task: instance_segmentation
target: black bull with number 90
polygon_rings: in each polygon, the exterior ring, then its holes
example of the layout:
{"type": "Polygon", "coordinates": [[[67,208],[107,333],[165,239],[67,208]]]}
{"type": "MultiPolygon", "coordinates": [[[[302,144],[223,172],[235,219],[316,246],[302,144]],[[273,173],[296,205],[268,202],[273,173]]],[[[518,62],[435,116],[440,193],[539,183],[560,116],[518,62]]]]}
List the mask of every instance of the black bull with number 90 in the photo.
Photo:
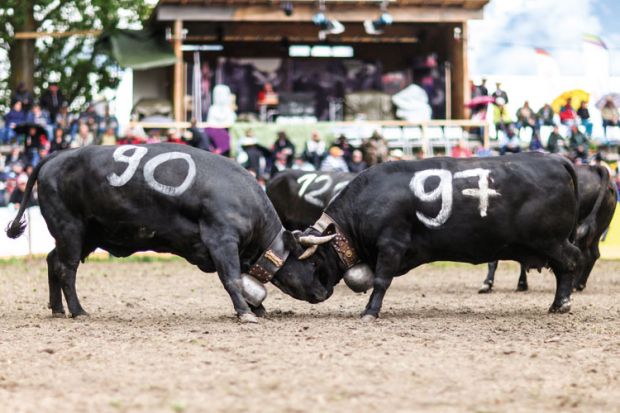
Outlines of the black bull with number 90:
{"type": "MultiPolygon", "coordinates": [[[[530,153],[502,157],[462,159],[434,158],[421,161],[405,161],[381,164],[359,174],[324,211],[332,224],[307,228],[305,235],[324,236],[336,233],[345,237],[362,262],[368,265],[375,275],[372,285],[373,291],[363,315],[370,320],[378,316],[385,293],[394,277],[401,275],[422,264],[438,260],[464,262],[477,264],[498,260],[515,260],[531,268],[551,267],[558,283],[550,312],[569,312],[573,276],[580,267],[580,250],[573,244],[577,227],[578,185],[574,168],[569,161],[559,156],[530,153]]],[[[333,288],[351,266],[344,263],[333,241],[317,247],[307,259],[315,265],[315,276],[332,294],[333,288]]]]}
{"type": "MultiPolygon", "coordinates": [[[[252,176],[231,160],[183,145],[158,144],[112,147],[92,146],[54,153],[37,165],[27,184],[23,201],[15,219],[7,229],[7,235],[14,239],[23,233],[25,226],[21,219],[36,181],[41,212],[57,245],[47,256],[51,308],[54,315],[64,316],[63,293],[72,316],[86,315],[77,297],[75,282],[78,264],[97,248],[101,248],[116,256],[124,257],[139,251],[169,252],[183,257],[206,272],[216,271],[231,298],[237,314],[245,321],[255,321],[255,316],[265,312],[261,304],[253,306],[244,298],[242,273],[249,272],[264,257],[279,266],[267,279],[294,297],[311,302],[318,302],[326,298],[328,292],[319,281],[311,279],[311,262],[298,262],[297,257],[305,250],[301,244],[326,242],[319,237],[300,239],[285,231],[268,198],[252,176]],[[290,273],[288,268],[294,260],[297,274],[290,273]]],[[[262,266],[259,273],[265,275],[262,266]]]]}

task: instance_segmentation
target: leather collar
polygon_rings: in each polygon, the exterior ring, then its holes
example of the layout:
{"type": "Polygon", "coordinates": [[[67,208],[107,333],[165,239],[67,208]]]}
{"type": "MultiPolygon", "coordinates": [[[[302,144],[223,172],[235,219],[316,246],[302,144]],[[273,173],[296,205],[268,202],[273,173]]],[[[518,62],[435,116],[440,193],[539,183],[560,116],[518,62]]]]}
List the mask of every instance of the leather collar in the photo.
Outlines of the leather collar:
{"type": "Polygon", "coordinates": [[[330,224],[334,224],[336,236],[330,243],[338,255],[341,261],[348,270],[360,261],[359,256],[349,239],[334,220],[324,212],[311,228],[314,229],[323,235],[329,235],[324,233],[330,224]]]}
{"type": "Polygon", "coordinates": [[[289,255],[289,251],[285,249],[282,235],[286,229],[282,228],[265,251],[250,268],[247,273],[263,283],[269,282],[275,274],[284,264],[289,255]]]}

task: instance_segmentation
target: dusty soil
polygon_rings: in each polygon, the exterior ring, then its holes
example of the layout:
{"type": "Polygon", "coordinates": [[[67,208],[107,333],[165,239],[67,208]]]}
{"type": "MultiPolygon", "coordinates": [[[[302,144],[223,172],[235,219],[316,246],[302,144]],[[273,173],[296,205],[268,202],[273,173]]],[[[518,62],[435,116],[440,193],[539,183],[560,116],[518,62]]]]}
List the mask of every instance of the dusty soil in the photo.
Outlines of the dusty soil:
{"type": "Polygon", "coordinates": [[[437,264],[423,267],[395,281],[387,294],[382,318],[374,324],[363,324],[357,317],[369,296],[354,294],[342,285],[328,302],[316,306],[296,301],[271,287],[266,305],[270,315],[257,326],[237,323],[230,300],[214,274],[207,275],[183,262],[89,262],[78,271],[78,288],[84,307],[92,315],[85,319],[52,319],[46,307],[47,281],[44,260],[0,264],[0,410],[10,412],[76,411],[145,412],[404,412],[421,411],[454,412],[535,411],[620,411],[620,262],[599,262],[586,292],[574,295],[573,313],[566,315],[547,315],[555,284],[551,273],[531,274],[528,293],[514,293],[518,272],[517,265],[500,265],[494,294],[479,296],[476,292],[486,272],[483,266],[437,264]]]}

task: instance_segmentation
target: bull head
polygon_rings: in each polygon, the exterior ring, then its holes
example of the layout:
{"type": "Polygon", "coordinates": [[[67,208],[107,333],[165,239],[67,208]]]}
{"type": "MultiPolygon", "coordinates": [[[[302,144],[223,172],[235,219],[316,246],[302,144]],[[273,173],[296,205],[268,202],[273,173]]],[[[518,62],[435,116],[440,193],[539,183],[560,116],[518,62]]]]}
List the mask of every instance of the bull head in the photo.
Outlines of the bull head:
{"type": "Polygon", "coordinates": [[[301,235],[301,232],[297,231],[296,230],[295,235],[301,245],[308,248],[299,256],[299,260],[304,260],[308,258],[314,254],[318,248],[318,246],[329,242],[336,237],[336,234],[322,236],[306,235],[301,235]]]}

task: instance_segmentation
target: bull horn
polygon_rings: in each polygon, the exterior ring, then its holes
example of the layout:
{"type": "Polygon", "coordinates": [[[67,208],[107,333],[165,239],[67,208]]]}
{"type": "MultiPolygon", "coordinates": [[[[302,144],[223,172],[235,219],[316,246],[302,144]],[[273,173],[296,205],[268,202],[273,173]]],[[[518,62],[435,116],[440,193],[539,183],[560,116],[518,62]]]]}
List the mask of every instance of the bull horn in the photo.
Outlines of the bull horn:
{"type": "Polygon", "coordinates": [[[303,246],[315,246],[319,245],[324,244],[331,241],[332,239],[336,237],[336,233],[331,235],[323,236],[311,236],[313,235],[301,236],[299,239],[299,243],[303,246]]]}
{"type": "Polygon", "coordinates": [[[300,255],[298,259],[300,260],[304,260],[308,258],[314,254],[318,248],[318,245],[313,245],[308,248],[300,255]]]}

